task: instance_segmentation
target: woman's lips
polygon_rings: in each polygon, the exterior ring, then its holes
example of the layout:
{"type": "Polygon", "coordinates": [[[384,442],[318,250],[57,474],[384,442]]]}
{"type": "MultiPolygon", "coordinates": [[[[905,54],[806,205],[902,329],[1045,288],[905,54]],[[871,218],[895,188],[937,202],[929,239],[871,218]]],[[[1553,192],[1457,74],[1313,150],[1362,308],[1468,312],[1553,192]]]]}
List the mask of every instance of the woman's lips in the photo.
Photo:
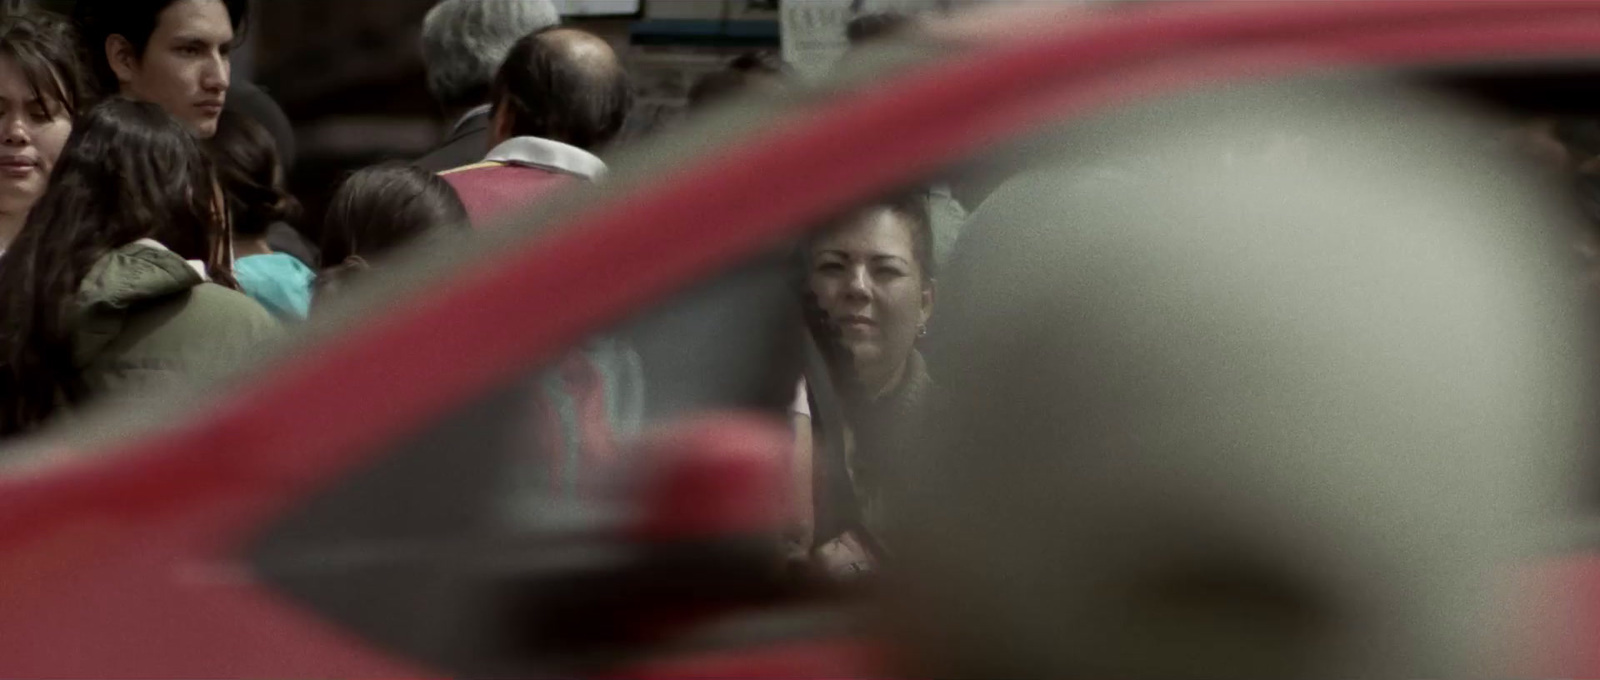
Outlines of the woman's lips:
{"type": "Polygon", "coordinates": [[[841,333],[848,337],[862,337],[876,334],[876,323],[868,317],[851,315],[841,318],[838,323],[841,333]]]}
{"type": "Polygon", "coordinates": [[[17,179],[25,179],[31,176],[38,168],[38,162],[30,158],[19,156],[2,156],[0,160],[0,176],[17,179]]]}

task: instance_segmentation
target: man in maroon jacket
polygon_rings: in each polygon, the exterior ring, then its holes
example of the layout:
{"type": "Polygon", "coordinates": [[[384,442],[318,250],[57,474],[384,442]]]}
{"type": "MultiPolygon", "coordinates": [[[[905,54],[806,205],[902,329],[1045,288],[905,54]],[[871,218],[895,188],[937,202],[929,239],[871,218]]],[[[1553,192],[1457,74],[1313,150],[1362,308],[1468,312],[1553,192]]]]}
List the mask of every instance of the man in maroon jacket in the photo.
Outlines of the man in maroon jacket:
{"type": "MultiPolygon", "coordinates": [[[[631,89],[620,61],[605,40],[574,28],[550,28],[528,35],[514,45],[496,75],[491,96],[490,151],[482,162],[439,173],[455,188],[474,227],[483,228],[539,200],[547,192],[571,182],[594,181],[607,169],[594,152],[614,140],[623,127],[631,102],[631,89]]],[[[578,493],[588,472],[614,463],[616,452],[640,427],[643,416],[644,385],[642,360],[625,339],[598,335],[542,371],[530,387],[526,438],[530,465],[518,488],[541,488],[565,497],[578,493]]]]}
{"type": "Polygon", "coordinates": [[[533,201],[554,187],[573,181],[592,181],[605,171],[605,164],[593,153],[613,140],[623,128],[632,100],[628,79],[616,54],[603,39],[575,28],[554,28],[538,31],[516,42],[497,74],[492,88],[491,150],[482,162],[440,173],[458,192],[474,225],[480,227],[533,201]]]}

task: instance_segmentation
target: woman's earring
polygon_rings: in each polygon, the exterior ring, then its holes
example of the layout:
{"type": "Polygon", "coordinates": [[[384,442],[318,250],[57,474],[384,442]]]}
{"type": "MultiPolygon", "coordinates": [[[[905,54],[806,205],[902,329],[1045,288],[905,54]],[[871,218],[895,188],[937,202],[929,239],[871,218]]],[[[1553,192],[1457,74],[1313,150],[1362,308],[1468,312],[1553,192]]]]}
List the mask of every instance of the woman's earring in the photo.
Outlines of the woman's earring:
{"type": "Polygon", "coordinates": [[[927,334],[927,329],[926,324],[919,324],[917,330],[917,337],[925,337],[927,334]]]}

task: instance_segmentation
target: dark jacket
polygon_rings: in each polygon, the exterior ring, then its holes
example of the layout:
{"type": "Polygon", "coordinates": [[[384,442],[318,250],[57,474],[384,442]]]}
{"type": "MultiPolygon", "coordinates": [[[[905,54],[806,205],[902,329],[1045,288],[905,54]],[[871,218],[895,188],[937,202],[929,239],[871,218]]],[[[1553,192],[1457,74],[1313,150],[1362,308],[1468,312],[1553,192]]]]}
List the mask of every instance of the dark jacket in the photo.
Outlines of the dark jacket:
{"type": "Polygon", "coordinates": [[[413,163],[416,167],[435,173],[476,163],[482,160],[489,149],[490,136],[489,131],[490,113],[486,111],[470,115],[461,120],[439,145],[413,163]]]}
{"type": "Polygon", "coordinates": [[[207,281],[183,258],[149,240],[126,245],[100,258],[86,275],[75,298],[74,362],[89,398],[123,394],[146,387],[191,379],[205,379],[223,374],[259,354],[262,344],[279,336],[279,325],[267,311],[242,293],[207,281]]]}
{"type": "MultiPolygon", "coordinates": [[[[882,547],[885,496],[895,493],[894,486],[901,480],[889,472],[903,466],[891,464],[889,457],[906,455],[908,440],[921,410],[935,399],[936,389],[920,353],[913,349],[899,385],[878,399],[864,403],[856,403],[848,397],[841,399],[833,422],[817,413],[828,411],[813,403],[814,480],[817,526],[815,537],[819,545],[847,531],[855,529],[864,530],[867,535],[858,537],[880,551],[882,547]],[[840,418],[846,421],[847,436],[839,437],[840,418]]],[[[818,390],[812,388],[812,399],[817,400],[818,390]]]]}

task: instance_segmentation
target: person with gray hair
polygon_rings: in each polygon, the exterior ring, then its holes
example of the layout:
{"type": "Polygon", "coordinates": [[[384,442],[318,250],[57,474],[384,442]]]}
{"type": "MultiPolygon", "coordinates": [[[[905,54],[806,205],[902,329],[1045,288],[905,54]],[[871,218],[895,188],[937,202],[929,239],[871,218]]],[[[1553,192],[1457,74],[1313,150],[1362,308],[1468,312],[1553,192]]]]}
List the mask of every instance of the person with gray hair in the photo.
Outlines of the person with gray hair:
{"type": "Polygon", "coordinates": [[[425,15],[420,42],[429,90],[453,124],[441,143],[415,163],[418,167],[437,172],[476,162],[489,150],[490,89],[497,70],[514,43],[525,36],[559,24],[561,16],[552,0],[441,0],[425,15]]]}

